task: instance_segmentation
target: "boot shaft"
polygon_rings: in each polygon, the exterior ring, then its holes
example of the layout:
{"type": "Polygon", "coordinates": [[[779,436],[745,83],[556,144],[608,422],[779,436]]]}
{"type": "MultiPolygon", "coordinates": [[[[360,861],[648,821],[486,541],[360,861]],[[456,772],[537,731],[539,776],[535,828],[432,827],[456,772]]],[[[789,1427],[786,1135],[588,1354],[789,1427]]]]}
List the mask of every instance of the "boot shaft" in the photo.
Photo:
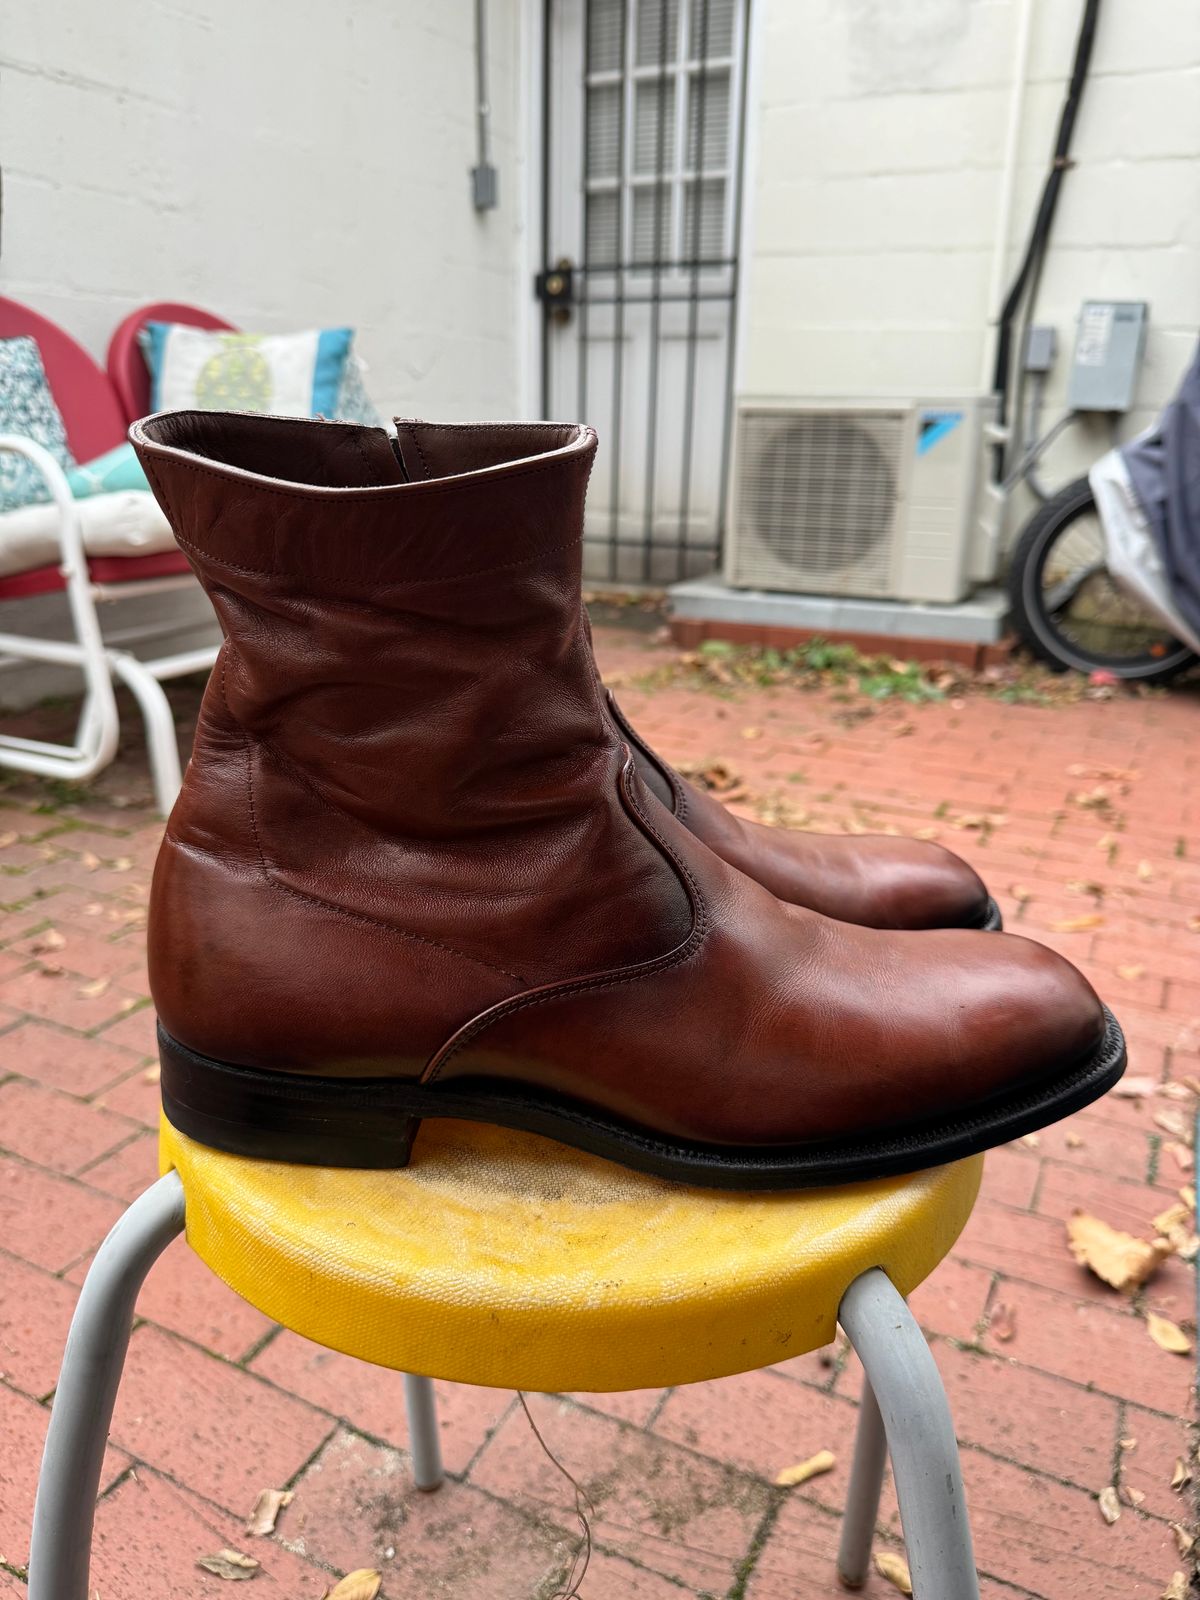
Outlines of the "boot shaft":
{"type": "MultiPolygon", "coordinates": [[[[202,708],[192,759],[159,861],[151,910],[151,985],[163,1020],[180,1015],[194,1045],[247,1022],[239,1007],[266,1008],[262,1039],[284,1037],[289,1061],[303,1060],[307,1038],[326,1033],[331,994],[358,1020],[373,1006],[413,1028],[415,1061],[481,1008],[530,987],[661,955],[688,937],[692,904],[678,873],[636,817],[631,756],[611,723],[593,666],[579,595],[583,498],[596,440],[589,429],[543,425],[456,430],[405,425],[403,461],[382,431],[322,423],[177,412],[138,423],[132,435],[153,487],[218,613],[226,638],[202,708]],[[407,478],[424,450],[423,473],[465,459],[477,465],[458,476],[407,478]],[[350,1006],[345,997],[356,984],[369,991],[350,1006]]],[[[368,1072],[379,1039],[349,1052],[368,1072]]]]}

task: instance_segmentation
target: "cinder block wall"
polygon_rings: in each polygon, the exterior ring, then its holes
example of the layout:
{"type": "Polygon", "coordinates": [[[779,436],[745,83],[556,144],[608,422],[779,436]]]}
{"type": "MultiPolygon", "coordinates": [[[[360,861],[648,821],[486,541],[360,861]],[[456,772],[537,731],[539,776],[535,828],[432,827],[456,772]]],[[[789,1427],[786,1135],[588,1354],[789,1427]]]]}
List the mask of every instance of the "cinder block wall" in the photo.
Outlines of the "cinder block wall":
{"type": "Polygon", "coordinates": [[[119,318],[150,298],[178,298],[204,304],[248,329],[273,331],[345,323],[358,327],[372,393],[384,410],[456,417],[512,414],[516,392],[515,304],[517,0],[489,3],[494,157],[501,169],[501,207],[480,217],[471,206],[468,174],[475,148],[472,6],[403,0],[187,0],[112,0],[102,8],[0,2],[0,160],[5,171],[0,289],[56,318],[100,357],[119,318]]]}
{"type": "MultiPolygon", "coordinates": [[[[739,387],[744,393],[798,396],[981,392],[996,311],[988,292],[997,233],[1005,134],[1012,88],[1018,6],[1015,0],[759,0],[758,94],[751,108],[750,224],[752,234],[739,387]]],[[[1176,386],[1200,331],[1200,10],[1193,0],[1156,0],[1148,6],[1110,0],[1103,5],[1093,61],[1037,304],[1037,319],[1059,330],[1059,360],[1048,391],[1047,421],[1062,407],[1078,308],[1085,297],[1149,300],[1150,332],[1135,411],[1122,425],[1125,436],[1145,425],[1176,386]]],[[[1082,0],[1035,0],[1011,239],[1004,274],[1006,287],[1024,244],[1049,158],[1082,8],[1082,0]]],[[[1044,475],[1052,486],[1070,479],[1108,446],[1108,427],[1089,423],[1065,437],[1047,456],[1044,475]]],[[[1009,525],[1019,522],[1031,502],[1018,497],[1009,525]]]]}

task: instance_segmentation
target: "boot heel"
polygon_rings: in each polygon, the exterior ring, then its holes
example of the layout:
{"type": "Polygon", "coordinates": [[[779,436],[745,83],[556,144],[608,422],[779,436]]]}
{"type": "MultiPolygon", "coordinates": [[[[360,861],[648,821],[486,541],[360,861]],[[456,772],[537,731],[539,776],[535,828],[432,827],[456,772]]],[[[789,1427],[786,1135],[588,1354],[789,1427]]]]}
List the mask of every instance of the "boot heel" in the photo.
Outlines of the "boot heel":
{"type": "Polygon", "coordinates": [[[172,1038],[159,1024],[158,1033],[163,1111],[173,1127],[198,1143],[233,1154],[264,1160],[321,1166],[384,1170],[408,1167],[422,1117],[413,1110],[419,1090],[415,1084],[375,1079],[331,1079],[271,1072],[224,1063],[198,1054],[172,1038]]]}

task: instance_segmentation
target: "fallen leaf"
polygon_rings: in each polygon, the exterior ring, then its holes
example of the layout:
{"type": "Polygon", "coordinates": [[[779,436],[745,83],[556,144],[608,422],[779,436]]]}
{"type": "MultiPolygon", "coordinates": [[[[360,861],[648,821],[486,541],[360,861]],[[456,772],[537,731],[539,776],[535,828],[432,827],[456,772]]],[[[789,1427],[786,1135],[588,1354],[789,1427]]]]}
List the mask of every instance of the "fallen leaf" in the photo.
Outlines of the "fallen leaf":
{"type": "Polygon", "coordinates": [[[156,1063],[145,1069],[142,1075],[144,1081],[148,1083],[156,1083],[160,1082],[161,1076],[161,1063],[156,1063]]]}
{"type": "Polygon", "coordinates": [[[1142,964],[1131,964],[1117,967],[1116,972],[1118,976],[1127,981],[1135,981],[1143,977],[1146,972],[1146,967],[1142,964]]]}
{"type": "Polygon", "coordinates": [[[1144,1492],[1128,1485],[1122,1485],[1119,1491],[1120,1498],[1124,1504],[1137,1508],[1143,1503],[1146,1497],[1144,1492]]]}
{"type": "Polygon", "coordinates": [[[0,849],[8,848],[18,840],[19,836],[17,832],[13,831],[7,831],[0,834],[0,849]]]}
{"type": "Polygon", "coordinates": [[[1014,1339],[1016,1331],[1016,1308],[1004,1302],[998,1302],[989,1315],[989,1328],[994,1337],[1001,1342],[1010,1342],[1014,1339]]]}
{"type": "Polygon", "coordinates": [[[1098,1498],[1098,1505],[1102,1516],[1109,1525],[1113,1524],[1121,1517],[1121,1506],[1115,1487],[1109,1486],[1100,1491],[1098,1498]]]}
{"type": "Polygon", "coordinates": [[[1168,1237],[1179,1229],[1190,1225],[1192,1215],[1191,1208],[1181,1201],[1153,1217],[1152,1224],[1158,1233],[1168,1237]]]}
{"type": "Polygon", "coordinates": [[[1121,1451],[1126,1453],[1134,1451],[1137,1447],[1138,1442],[1135,1437],[1124,1436],[1118,1440],[1118,1446],[1121,1451]]]}
{"type": "Polygon", "coordinates": [[[1067,1224],[1068,1244],[1075,1261],[1118,1291],[1129,1293],[1147,1281],[1162,1260],[1174,1253],[1171,1243],[1163,1237],[1148,1242],[1113,1228],[1103,1220],[1081,1210],[1076,1210],[1067,1224]]]}
{"type": "Polygon", "coordinates": [[[1190,1211],[1195,1212],[1197,1200],[1197,1196],[1195,1188],[1191,1186],[1186,1186],[1179,1189],[1177,1192],[1182,1203],[1188,1207],[1190,1211]]]}
{"type": "Polygon", "coordinates": [[[1159,1600],[1188,1600],[1187,1591],[1187,1578],[1184,1572],[1178,1570],[1171,1577],[1159,1600]]]}
{"type": "Polygon", "coordinates": [[[1067,881],[1066,887],[1069,891],[1102,899],[1106,892],[1105,886],[1097,881],[1093,880],[1082,880],[1076,879],[1067,881]]]}
{"type": "Polygon", "coordinates": [[[1155,1112],[1153,1119],[1155,1125],[1176,1139],[1187,1143],[1190,1136],[1190,1130],[1179,1113],[1168,1110],[1155,1112]]]}
{"type": "Polygon", "coordinates": [[[1178,1492],[1192,1481],[1192,1475],[1184,1460],[1181,1456],[1176,1461],[1171,1481],[1171,1487],[1173,1491],[1178,1492]]]}
{"type": "Polygon", "coordinates": [[[1192,1344],[1188,1337],[1178,1325],[1152,1311],[1147,1313],[1147,1326],[1150,1336],[1157,1345],[1165,1351],[1184,1355],[1191,1354],[1192,1344]]]}
{"type": "Polygon", "coordinates": [[[1028,903],[1033,897],[1030,889],[1021,884],[1012,884],[1009,891],[1011,896],[1017,903],[1022,904],[1028,903]]]}
{"type": "Polygon", "coordinates": [[[1036,1132],[1032,1132],[1020,1137],[1019,1141],[1023,1146],[1036,1151],[1040,1146],[1040,1137],[1036,1132]]]}
{"type": "Polygon", "coordinates": [[[918,840],[925,841],[931,841],[939,838],[940,830],[935,827],[923,827],[913,832],[912,837],[918,840]]]}
{"type": "Polygon", "coordinates": [[[1067,1132],[1064,1137],[1064,1141],[1068,1149],[1078,1149],[1084,1147],[1085,1142],[1081,1136],[1072,1132],[1067,1132]]]}
{"type": "Polygon", "coordinates": [[[1196,1080],[1187,1078],[1178,1081],[1171,1081],[1161,1084],[1159,1088],[1160,1097],[1178,1101],[1191,1101],[1197,1098],[1196,1080]]]}
{"type": "Polygon", "coordinates": [[[1154,878],[1154,870],[1151,864],[1145,860],[1140,860],[1136,870],[1138,878],[1143,881],[1148,881],[1154,878]]]}
{"type": "Polygon", "coordinates": [[[328,1590],[322,1600],[375,1600],[382,1583],[382,1575],[377,1569],[358,1569],[345,1575],[332,1589],[328,1590]]]}
{"type": "Polygon", "coordinates": [[[107,990],[111,982],[110,978],[100,978],[81,986],[78,991],[79,997],[94,998],[102,996],[107,990]]]}
{"type": "Polygon", "coordinates": [[[266,1489],[261,1492],[245,1528],[247,1535],[263,1537],[271,1534],[275,1529],[276,1521],[280,1511],[291,1503],[295,1492],[266,1489]]]}
{"type": "Polygon", "coordinates": [[[836,1464],[836,1458],[828,1449],[822,1450],[803,1462],[781,1470],[774,1480],[777,1486],[790,1487],[802,1484],[812,1478],[826,1473],[832,1470],[836,1464]]]}
{"type": "Polygon", "coordinates": [[[744,740],[753,741],[760,739],[763,735],[763,731],[760,727],[752,726],[741,728],[741,736],[744,740]]]}
{"type": "Polygon", "coordinates": [[[100,858],[92,852],[88,851],[83,854],[81,860],[83,865],[87,871],[92,872],[96,871],[102,864],[100,858]]]}
{"type": "Polygon", "coordinates": [[[1185,1144],[1179,1141],[1169,1141],[1163,1147],[1166,1152],[1172,1156],[1181,1171],[1188,1172],[1194,1168],[1194,1157],[1191,1149],[1185,1144]]]}
{"type": "Polygon", "coordinates": [[[1105,918],[1097,913],[1073,918],[1060,919],[1050,923],[1051,930],[1058,932],[1076,932],[1096,929],[1104,925],[1105,918]]]}
{"type": "Polygon", "coordinates": [[[1142,1098],[1155,1095],[1159,1086],[1158,1080],[1149,1077],[1125,1076],[1109,1092],[1114,1096],[1120,1098],[1142,1098]]]}
{"type": "Polygon", "coordinates": [[[887,1551],[880,1551],[875,1554],[874,1563],[878,1572],[901,1593],[912,1596],[913,1592],[910,1572],[906,1561],[898,1555],[887,1551]]]}
{"type": "Polygon", "coordinates": [[[254,1578],[260,1569],[260,1564],[257,1560],[225,1547],[215,1555],[203,1557],[196,1561],[197,1566],[221,1578],[232,1581],[244,1581],[254,1578]]]}
{"type": "Polygon", "coordinates": [[[1196,933],[1200,933],[1200,915],[1196,914],[1192,914],[1187,917],[1185,925],[1188,931],[1196,933]]]}
{"type": "Polygon", "coordinates": [[[134,864],[132,859],[128,857],[117,857],[111,864],[111,870],[116,873],[123,873],[132,869],[134,864]]]}
{"type": "Polygon", "coordinates": [[[1175,1537],[1178,1551],[1180,1557],[1187,1557],[1191,1552],[1196,1542],[1196,1536],[1190,1533],[1187,1528],[1178,1522],[1174,1522],[1169,1525],[1175,1537]]]}

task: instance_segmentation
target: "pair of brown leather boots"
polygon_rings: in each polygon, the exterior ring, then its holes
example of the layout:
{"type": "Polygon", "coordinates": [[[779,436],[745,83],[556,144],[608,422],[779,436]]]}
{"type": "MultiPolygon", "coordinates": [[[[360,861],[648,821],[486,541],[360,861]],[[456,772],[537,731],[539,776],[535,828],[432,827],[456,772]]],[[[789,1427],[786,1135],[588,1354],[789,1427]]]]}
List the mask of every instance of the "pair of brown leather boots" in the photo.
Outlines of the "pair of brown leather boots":
{"type": "Polygon", "coordinates": [[[218,613],[226,640],[203,701],[192,759],[158,859],[151,906],[151,985],[159,1015],[164,1109],[182,1132],[224,1150],[303,1163],[404,1166],[422,1117],[453,1116],[528,1129],[661,1175],[732,1188],[787,1188],[855,1180],[945,1162],[1022,1134],[1092,1101],[1118,1078],[1126,1060],[1120,1029],[1082,976],[1050,950],[1008,935],[975,872],[938,846],[885,838],[824,838],[746,825],[676,776],[631,731],[599,683],[580,597],[584,494],[597,440],[584,426],[398,424],[397,432],[320,422],[179,411],[136,424],[131,435],[155,491],[218,613]]]}

